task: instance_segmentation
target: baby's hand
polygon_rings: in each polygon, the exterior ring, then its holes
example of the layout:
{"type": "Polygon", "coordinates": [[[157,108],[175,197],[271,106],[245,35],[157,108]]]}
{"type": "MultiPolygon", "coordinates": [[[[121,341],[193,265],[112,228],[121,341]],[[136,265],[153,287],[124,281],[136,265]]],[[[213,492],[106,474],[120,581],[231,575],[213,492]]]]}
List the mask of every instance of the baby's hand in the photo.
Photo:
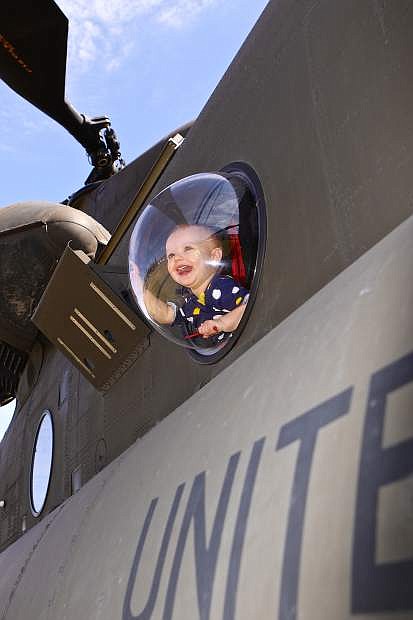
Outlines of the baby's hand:
{"type": "Polygon", "coordinates": [[[213,320],[208,320],[201,324],[198,329],[199,334],[203,336],[203,338],[207,338],[220,332],[223,331],[222,327],[220,324],[220,319],[215,319],[213,320]]]}

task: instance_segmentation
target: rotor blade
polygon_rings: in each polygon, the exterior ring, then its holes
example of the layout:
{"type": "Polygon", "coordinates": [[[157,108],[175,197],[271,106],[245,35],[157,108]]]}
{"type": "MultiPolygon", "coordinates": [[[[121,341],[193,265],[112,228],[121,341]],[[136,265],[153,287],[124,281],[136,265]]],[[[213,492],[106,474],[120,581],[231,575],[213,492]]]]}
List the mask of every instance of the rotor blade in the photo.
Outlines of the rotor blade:
{"type": "Polygon", "coordinates": [[[16,92],[47,114],[53,118],[61,116],[64,101],[67,44],[68,20],[53,0],[0,0],[0,77],[16,92]]]}
{"type": "Polygon", "coordinates": [[[0,0],[0,77],[16,92],[67,129],[86,149],[89,153],[101,147],[98,129],[65,99],[65,82],[68,28],[68,20],[53,0],[0,0]]]}

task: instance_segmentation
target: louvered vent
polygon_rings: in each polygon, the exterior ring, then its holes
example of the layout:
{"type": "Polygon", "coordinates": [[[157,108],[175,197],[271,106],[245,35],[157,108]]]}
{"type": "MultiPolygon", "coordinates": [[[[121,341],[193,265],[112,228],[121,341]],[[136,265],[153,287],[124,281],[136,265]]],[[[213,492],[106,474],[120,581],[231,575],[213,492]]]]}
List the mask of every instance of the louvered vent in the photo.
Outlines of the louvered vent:
{"type": "Polygon", "coordinates": [[[15,396],[19,379],[25,365],[27,358],[27,354],[14,348],[1,340],[0,343],[0,406],[1,406],[12,400],[15,396]]]}

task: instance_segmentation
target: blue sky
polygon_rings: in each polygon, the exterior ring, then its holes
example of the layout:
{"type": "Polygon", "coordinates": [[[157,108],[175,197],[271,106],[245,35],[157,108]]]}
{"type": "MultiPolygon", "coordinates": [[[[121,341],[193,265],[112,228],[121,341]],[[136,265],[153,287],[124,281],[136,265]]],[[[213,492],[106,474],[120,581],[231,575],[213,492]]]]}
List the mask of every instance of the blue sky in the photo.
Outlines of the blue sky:
{"type": "MultiPolygon", "coordinates": [[[[168,132],[197,116],[266,4],[268,0],[58,0],[58,4],[69,19],[69,44],[66,86],[66,96],[79,111],[90,116],[108,115],[119,137],[124,158],[129,162],[168,132]]],[[[5,84],[0,84],[0,125],[1,129],[0,160],[2,175],[0,207],[20,200],[37,199],[60,201],[82,185],[90,170],[83,148],[57,124],[13,93],[5,84]]]]}
{"type": "MultiPolygon", "coordinates": [[[[197,116],[269,0],[57,0],[58,5],[69,19],[69,33],[66,96],[78,111],[89,116],[108,115],[119,137],[123,156],[128,163],[167,133],[197,116]]],[[[82,185],[90,170],[84,150],[65,130],[11,91],[4,83],[0,82],[0,164],[1,176],[0,207],[24,200],[61,201],[82,185]]],[[[0,440],[15,408],[12,404],[2,408],[0,415],[0,440]]]]}

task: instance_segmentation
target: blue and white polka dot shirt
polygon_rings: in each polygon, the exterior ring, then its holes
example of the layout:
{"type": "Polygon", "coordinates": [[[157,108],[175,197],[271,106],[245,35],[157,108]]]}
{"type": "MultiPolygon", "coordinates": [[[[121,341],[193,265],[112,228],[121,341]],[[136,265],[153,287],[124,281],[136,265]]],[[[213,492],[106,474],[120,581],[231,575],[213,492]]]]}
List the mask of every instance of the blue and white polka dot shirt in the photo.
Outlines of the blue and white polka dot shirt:
{"type": "Polygon", "coordinates": [[[201,324],[206,321],[221,317],[230,312],[239,306],[247,303],[249,295],[249,291],[239,284],[230,276],[215,275],[204,292],[198,297],[188,289],[183,289],[183,304],[179,306],[174,303],[169,304],[176,307],[176,315],[173,325],[181,324],[186,328],[189,333],[196,332],[201,324]]]}

